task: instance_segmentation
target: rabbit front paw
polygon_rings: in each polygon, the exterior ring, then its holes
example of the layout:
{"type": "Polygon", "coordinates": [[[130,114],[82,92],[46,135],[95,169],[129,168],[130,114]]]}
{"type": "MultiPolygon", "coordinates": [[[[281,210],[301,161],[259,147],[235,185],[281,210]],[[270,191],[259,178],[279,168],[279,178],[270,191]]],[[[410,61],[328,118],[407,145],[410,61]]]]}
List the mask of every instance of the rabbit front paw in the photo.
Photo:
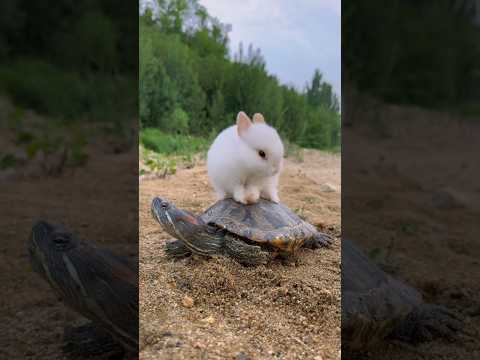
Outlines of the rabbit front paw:
{"type": "Polygon", "coordinates": [[[280,201],[277,190],[275,189],[264,189],[261,193],[261,197],[267,200],[269,200],[276,203],[280,203],[280,201]]]}
{"type": "Polygon", "coordinates": [[[234,200],[243,204],[248,204],[247,199],[244,187],[239,187],[235,188],[233,195],[234,200]]]}

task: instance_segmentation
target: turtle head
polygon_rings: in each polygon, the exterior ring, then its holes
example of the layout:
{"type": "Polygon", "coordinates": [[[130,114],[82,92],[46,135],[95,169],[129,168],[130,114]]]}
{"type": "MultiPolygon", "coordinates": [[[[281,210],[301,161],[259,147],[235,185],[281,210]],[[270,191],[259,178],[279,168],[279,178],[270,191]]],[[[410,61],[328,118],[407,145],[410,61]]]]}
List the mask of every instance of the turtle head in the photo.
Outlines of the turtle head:
{"type": "Polygon", "coordinates": [[[125,264],[107,251],[95,247],[87,242],[81,240],[75,234],[68,232],[62,225],[54,225],[44,221],[39,221],[32,228],[28,244],[28,248],[33,269],[43,277],[66,305],[85,317],[98,323],[124,345],[131,347],[137,336],[130,336],[138,324],[138,320],[133,323],[133,331],[131,326],[136,314],[138,319],[138,313],[135,309],[138,293],[138,286],[135,282],[139,277],[132,271],[128,270],[125,264]]]}
{"type": "Polygon", "coordinates": [[[34,271],[38,273],[55,287],[57,282],[57,276],[60,267],[64,266],[64,255],[77,247],[78,243],[78,239],[66,231],[65,227],[58,225],[53,225],[44,221],[38,221],[32,228],[28,244],[28,248],[30,256],[30,260],[34,271]]]}
{"type": "Polygon", "coordinates": [[[180,209],[168,201],[157,197],[153,199],[151,208],[153,217],[161,224],[165,231],[174,237],[180,239],[188,238],[199,226],[203,226],[203,224],[197,217],[186,211],[180,209]]]}

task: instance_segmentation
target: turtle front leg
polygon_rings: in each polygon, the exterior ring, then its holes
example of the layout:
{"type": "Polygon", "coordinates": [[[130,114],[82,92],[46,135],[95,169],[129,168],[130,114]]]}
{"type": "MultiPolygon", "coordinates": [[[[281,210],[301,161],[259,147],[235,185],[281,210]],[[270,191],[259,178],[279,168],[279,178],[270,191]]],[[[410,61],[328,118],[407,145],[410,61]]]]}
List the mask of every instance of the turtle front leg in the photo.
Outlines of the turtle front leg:
{"type": "Polygon", "coordinates": [[[186,257],[191,255],[192,253],[185,245],[181,240],[171,240],[166,243],[165,247],[165,251],[167,255],[167,256],[175,258],[181,258],[186,257]]]}
{"type": "Polygon", "coordinates": [[[81,326],[75,327],[67,326],[64,330],[64,343],[62,348],[64,356],[68,359],[99,357],[107,359],[118,359],[123,358],[127,351],[119,344],[107,333],[92,323],[88,323],[81,326]]]}
{"type": "Polygon", "coordinates": [[[168,241],[165,246],[165,251],[168,256],[176,258],[185,257],[194,254],[205,256],[212,256],[216,254],[220,254],[222,252],[224,243],[224,231],[215,227],[206,225],[202,227],[197,227],[194,231],[181,233],[182,236],[178,236],[182,239],[168,241]]]}
{"type": "Polygon", "coordinates": [[[462,327],[462,323],[456,315],[443,306],[431,304],[423,304],[412,311],[393,331],[390,337],[404,342],[415,343],[430,341],[437,337],[441,337],[453,340],[458,332],[462,327]]]}
{"type": "Polygon", "coordinates": [[[255,266],[265,264],[272,258],[271,254],[267,251],[262,250],[260,246],[250,245],[245,243],[244,241],[240,240],[233,236],[227,234],[225,237],[225,241],[224,245],[225,251],[228,255],[238,262],[244,265],[251,266],[255,266]]]}
{"type": "Polygon", "coordinates": [[[330,247],[333,242],[334,238],[324,233],[318,232],[315,235],[310,238],[305,240],[303,247],[313,249],[315,249],[323,247],[330,247]]]}

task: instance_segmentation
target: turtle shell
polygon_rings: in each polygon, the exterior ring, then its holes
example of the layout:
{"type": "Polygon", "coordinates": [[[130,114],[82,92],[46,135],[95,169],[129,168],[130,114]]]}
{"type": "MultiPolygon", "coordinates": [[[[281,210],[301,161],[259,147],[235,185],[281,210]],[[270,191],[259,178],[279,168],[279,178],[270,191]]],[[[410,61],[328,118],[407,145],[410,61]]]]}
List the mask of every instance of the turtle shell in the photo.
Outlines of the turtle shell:
{"type": "Polygon", "coordinates": [[[243,205],[231,199],[225,199],[217,202],[204,212],[200,217],[201,220],[207,223],[215,225],[231,233],[257,243],[271,246],[276,249],[286,252],[293,252],[303,245],[305,240],[317,233],[316,229],[311,225],[304,221],[286,206],[261,199],[257,203],[249,205],[243,205]]]}
{"type": "Polygon", "coordinates": [[[367,258],[367,256],[348,239],[342,238],[342,346],[344,342],[346,347],[355,350],[374,346],[390,334],[395,327],[410,313],[416,308],[422,304],[422,298],[419,292],[413,288],[389,276],[367,258]]]}

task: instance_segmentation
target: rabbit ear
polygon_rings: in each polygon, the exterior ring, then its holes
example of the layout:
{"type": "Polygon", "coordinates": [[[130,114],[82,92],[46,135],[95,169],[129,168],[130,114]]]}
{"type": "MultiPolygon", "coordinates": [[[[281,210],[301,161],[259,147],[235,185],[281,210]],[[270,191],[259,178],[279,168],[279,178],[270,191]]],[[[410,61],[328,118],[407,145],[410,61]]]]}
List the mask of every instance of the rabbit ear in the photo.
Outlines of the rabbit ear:
{"type": "Polygon", "coordinates": [[[259,113],[255,113],[253,117],[253,122],[257,124],[261,123],[265,124],[266,123],[263,115],[259,113]]]}
{"type": "Polygon", "coordinates": [[[249,129],[252,124],[251,120],[250,119],[246,114],[246,113],[242,111],[238,113],[236,122],[237,124],[237,131],[239,136],[241,136],[249,129]]]}

